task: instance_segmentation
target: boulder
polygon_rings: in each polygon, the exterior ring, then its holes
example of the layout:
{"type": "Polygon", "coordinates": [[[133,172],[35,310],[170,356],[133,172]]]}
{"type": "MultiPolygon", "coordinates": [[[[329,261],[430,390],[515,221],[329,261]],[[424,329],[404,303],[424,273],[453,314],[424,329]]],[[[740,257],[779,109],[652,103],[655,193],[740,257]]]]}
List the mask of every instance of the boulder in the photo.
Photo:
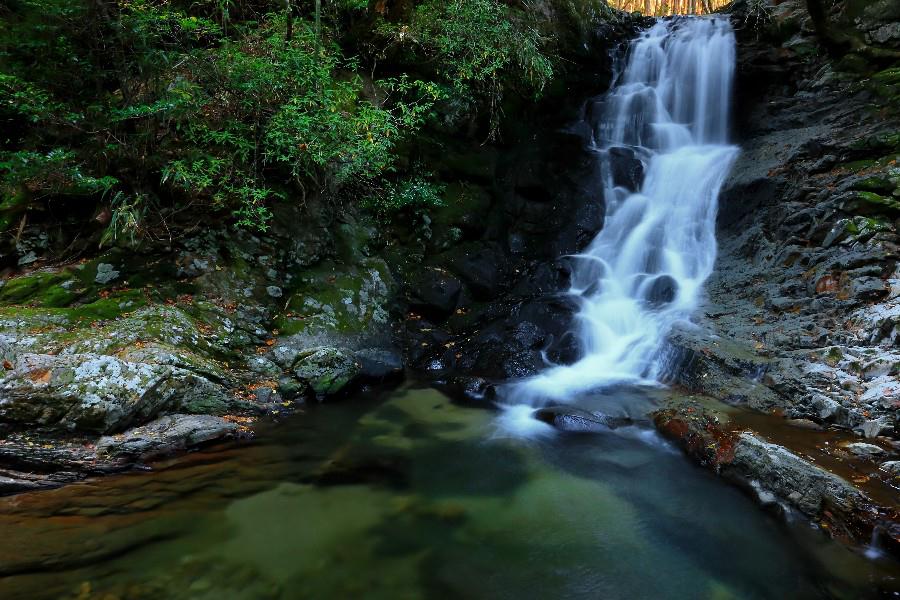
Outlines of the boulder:
{"type": "Polygon", "coordinates": [[[676,280],[672,277],[668,275],[661,275],[652,279],[645,288],[644,297],[647,303],[653,306],[660,306],[673,302],[677,295],[679,286],[676,280]]]}
{"type": "Polygon", "coordinates": [[[607,152],[610,171],[614,185],[626,188],[631,192],[635,192],[639,190],[643,180],[644,172],[643,163],[637,158],[633,149],[624,147],[612,147],[607,152]]]}
{"type": "Polygon", "coordinates": [[[342,349],[329,347],[310,349],[300,352],[292,367],[294,375],[300,380],[306,383],[313,394],[320,400],[340,392],[360,374],[361,367],[351,352],[342,349]]]}
{"type": "Polygon", "coordinates": [[[238,425],[217,416],[201,415],[171,414],[160,418],[141,426],[130,429],[121,434],[101,437],[95,446],[98,455],[110,458],[121,458],[126,457],[146,460],[150,458],[171,453],[211,442],[237,436],[239,429],[238,425]]]}
{"type": "Polygon", "coordinates": [[[367,379],[382,380],[403,374],[403,356],[397,350],[390,348],[365,348],[354,352],[355,361],[359,366],[359,375],[367,379]]]}
{"type": "Polygon", "coordinates": [[[409,284],[409,300],[411,308],[429,316],[440,318],[448,316],[456,310],[463,291],[463,284],[458,278],[442,268],[426,267],[416,274],[409,284]]]}
{"type": "Polygon", "coordinates": [[[631,420],[625,417],[614,417],[598,412],[593,412],[571,406],[553,406],[537,409],[533,414],[534,418],[548,424],[561,431],[573,433],[600,433],[630,424],[631,420]]]}
{"type": "Polygon", "coordinates": [[[25,424],[34,424],[63,429],[109,433],[154,417],[162,411],[182,407],[212,406],[218,408],[225,407],[230,400],[223,387],[187,369],[168,365],[125,361],[112,356],[91,354],[58,355],[26,354],[18,357],[12,368],[0,374],[0,420],[25,424]]]}

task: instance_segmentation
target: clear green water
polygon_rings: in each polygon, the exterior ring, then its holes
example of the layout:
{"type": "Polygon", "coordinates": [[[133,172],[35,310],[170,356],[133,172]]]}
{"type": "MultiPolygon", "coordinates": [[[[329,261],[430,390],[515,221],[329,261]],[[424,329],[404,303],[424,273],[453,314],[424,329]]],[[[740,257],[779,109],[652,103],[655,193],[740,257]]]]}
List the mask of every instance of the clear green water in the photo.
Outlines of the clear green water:
{"type": "Polygon", "coordinates": [[[750,499],[690,463],[648,432],[628,431],[593,436],[559,436],[535,442],[492,438],[493,414],[456,406],[433,390],[405,389],[380,398],[363,398],[316,408],[265,431],[251,444],[199,453],[153,465],[154,471],[106,478],[54,491],[0,499],[0,598],[194,599],[409,598],[599,598],[603,599],[858,598],[892,594],[894,565],[869,561],[800,524],[790,528],[763,513],[750,499]]]}

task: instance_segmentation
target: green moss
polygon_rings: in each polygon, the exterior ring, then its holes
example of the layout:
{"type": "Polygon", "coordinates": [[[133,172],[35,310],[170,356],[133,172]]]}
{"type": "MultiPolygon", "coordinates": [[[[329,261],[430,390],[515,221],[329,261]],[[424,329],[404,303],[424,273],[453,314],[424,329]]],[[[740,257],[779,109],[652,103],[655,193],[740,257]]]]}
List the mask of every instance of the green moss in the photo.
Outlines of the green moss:
{"type": "Polygon", "coordinates": [[[832,347],[826,355],[825,360],[832,367],[838,364],[843,358],[843,354],[839,347],[832,347]]]}
{"type": "Polygon", "coordinates": [[[483,219],[490,207],[492,199],[490,193],[480,186],[462,183],[447,185],[443,206],[431,211],[432,219],[435,224],[457,225],[464,225],[467,219],[483,219]]]}
{"type": "Polygon", "coordinates": [[[894,190],[895,186],[886,175],[874,175],[863,180],[856,184],[856,189],[864,191],[877,192],[883,192],[890,193],[894,190]]]}
{"type": "Polygon", "coordinates": [[[287,316],[281,315],[274,320],[275,327],[278,331],[280,335],[293,335],[301,333],[307,329],[308,323],[305,319],[289,317],[287,316]]]}
{"type": "Polygon", "coordinates": [[[37,326],[41,326],[48,322],[66,326],[80,326],[99,321],[111,320],[134,311],[147,304],[147,300],[142,291],[138,290],[131,290],[113,295],[89,303],[71,306],[58,307],[50,306],[36,306],[32,307],[12,306],[6,309],[0,309],[0,316],[32,322],[37,326]]]}
{"type": "Polygon", "coordinates": [[[851,147],[858,150],[867,150],[880,153],[885,152],[895,152],[900,150],[900,131],[885,131],[854,142],[851,147]]]}
{"type": "Polygon", "coordinates": [[[386,264],[381,259],[366,259],[358,266],[349,268],[329,261],[312,270],[304,271],[299,284],[291,291],[285,312],[274,320],[279,332],[291,334],[307,331],[326,330],[353,333],[364,331],[388,319],[385,306],[392,284],[392,278],[386,264]]]}
{"type": "Polygon", "coordinates": [[[209,414],[213,415],[229,413],[230,404],[224,401],[221,397],[209,396],[203,396],[188,401],[182,400],[179,405],[179,410],[189,414],[209,414]]]}
{"type": "Polygon", "coordinates": [[[841,166],[851,171],[856,172],[871,168],[876,165],[876,160],[872,159],[864,159],[845,163],[841,166]]]}
{"type": "Polygon", "coordinates": [[[870,73],[872,69],[870,62],[858,54],[854,53],[849,53],[838,61],[835,67],[837,70],[845,73],[851,73],[855,75],[866,74],[870,73]]]}
{"type": "Polygon", "coordinates": [[[876,206],[891,211],[900,211],[900,201],[896,200],[892,198],[888,198],[873,192],[859,191],[856,194],[856,198],[864,203],[876,206]]]}
{"type": "Polygon", "coordinates": [[[890,85],[900,85],[900,67],[894,67],[882,71],[872,76],[873,81],[881,84],[890,85]]]}
{"type": "Polygon", "coordinates": [[[817,45],[810,43],[805,42],[794,44],[788,46],[798,57],[805,58],[818,56],[819,52],[819,49],[817,45]]]}
{"type": "Polygon", "coordinates": [[[48,307],[61,307],[70,304],[78,296],[60,285],[70,279],[67,273],[36,273],[26,276],[17,277],[7,280],[0,290],[0,304],[25,304],[48,307]]]}
{"type": "Polygon", "coordinates": [[[90,322],[102,320],[111,320],[121,316],[126,313],[130,313],[147,304],[147,299],[141,290],[131,290],[99,299],[90,303],[64,309],[73,321],[80,322],[90,322]]]}

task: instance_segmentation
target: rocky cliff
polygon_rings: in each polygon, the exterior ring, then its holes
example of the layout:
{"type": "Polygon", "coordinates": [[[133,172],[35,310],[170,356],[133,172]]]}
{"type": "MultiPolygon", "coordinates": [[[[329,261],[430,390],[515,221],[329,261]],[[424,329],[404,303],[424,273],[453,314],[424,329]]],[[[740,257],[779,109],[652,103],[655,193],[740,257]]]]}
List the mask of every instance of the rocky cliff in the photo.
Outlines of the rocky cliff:
{"type": "MultiPolygon", "coordinates": [[[[739,3],[733,17],[740,32],[737,129],[742,152],[723,193],[719,221],[720,254],[698,329],[681,331],[673,338],[671,380],[690,393],[710,397],[738,409],[713,408],[696,398],[656,414],[657,424],[706,464],[742,482],[768,500],[809,515],[839,535],[867,543],[874,528],[896,544],[900,531],[897,527],[898,448],[900,283],[897,270],[900,203],[898,73],[891,60],[865,52],[828,53],[803,2],[780,2],[760,14],[739,3]],[[773,416],[770,424],[747,418],[749,411],[773,416]]],[[[863,8],[848,3],[838,7],[829,19],[869,43],[896,47],[896,6],[874,2],[863,8]]]]}

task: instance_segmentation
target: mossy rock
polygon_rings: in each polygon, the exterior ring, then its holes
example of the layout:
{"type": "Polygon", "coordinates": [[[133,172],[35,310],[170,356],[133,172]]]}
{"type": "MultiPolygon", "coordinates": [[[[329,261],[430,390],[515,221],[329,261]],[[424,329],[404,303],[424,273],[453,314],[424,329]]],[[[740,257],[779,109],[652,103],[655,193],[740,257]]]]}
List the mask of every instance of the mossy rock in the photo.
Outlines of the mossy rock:
{"type": "Polygon", "coordinates": [[[276,318],[276,326],[281,334],[289,335],[310,331],[335,331],[343,333],[359,333],[386,326],[389,318],[387,306],[392,296],[394,282],[387,265],[381,259],[367,259],[360,266],[351,268],[328,262],[315,269],[305,272],[299,285],[290,294],[285,313],[276,318]]]}
{"type": "Polygon", "coordinates": [[[53,273],[40,272],[12,278],[6,281],[0,289],[0,304],[27,304],[48,307],[60,307],[67,306],[79,296],[65,286],[66,283],[75,283],[66,273],[53,273]]]}
{"type": "Polygon", "coordinates": [[[144,422],[167,410],[208,414],[221,414],[232,408],[233,399],[222,386],[188,370],[166,365],[129,362],[116,357],[92,354],[26,355],[16,361],[12,369],[0,374],[0,389],[5,401],[0,410],[0,420],[28,425],[40,425],[52,428],[103,433],[118,431],[134,423],[144,422]]]}
{"type": "Polygon", "coordinates": [[[294,363],[293,372],[298,379],[305,381],[316,396],[320,398],[337,394],[347,386],[360,372],[360,368],[351,353],[335,348],[325,348],[310,349],[300,353],[294,363]]]}
{"type": "Polygon", "coordinates": [[[491,193],[485,187],[464,183],[454,183],[448,185],[445,192],[443,206],[434,209],[431,214],[432,222],[435,224],[451,226],[466,227],[478,222],[483,223],[492,203],[491,193]]]}
{"type": "Polygon", "coordinates": [[[880,153],[895,152],[900,150],[900,131],[885,131],[856,141],[850,146],[857,150],[865,150],[880,153]]]}
{"type": "Polygon", "coordinates": [[[861,202],[883,210],[894,212],[900,212],[900,200],[878,194],[873,192],[863,191],[858,191],[855,195],[856,199],[861,202]]]}
{"type": "Polygon", "coordinates": [[[893,194],[898,185],[886,174],[880,174],[868,177],[862,180],[855,185],[855,189],[862,191],[884,194],[893,194]]]}
{"type": "Polygon", "coordinates": [[[873,69],[871,63],[862,56],[851,52],[844,56],[836,63],[835,68],[840,72],[852,74],[855,76],[870,74],[873,69]]]}
{"type": "Polygon", "coordinates": [[[359,264],[369,255],[369,244],[377,234],[372,225],[353,221],[338,224],[335,233],[335,249],[339,258],[346,264],[359,264]]]}
{"type": "Polygon", "coordinates": [[[900,85],[900,67],[894,67],[882,71],[872,76],[872,79],[879,84],[890,85],[900,85]]]}

